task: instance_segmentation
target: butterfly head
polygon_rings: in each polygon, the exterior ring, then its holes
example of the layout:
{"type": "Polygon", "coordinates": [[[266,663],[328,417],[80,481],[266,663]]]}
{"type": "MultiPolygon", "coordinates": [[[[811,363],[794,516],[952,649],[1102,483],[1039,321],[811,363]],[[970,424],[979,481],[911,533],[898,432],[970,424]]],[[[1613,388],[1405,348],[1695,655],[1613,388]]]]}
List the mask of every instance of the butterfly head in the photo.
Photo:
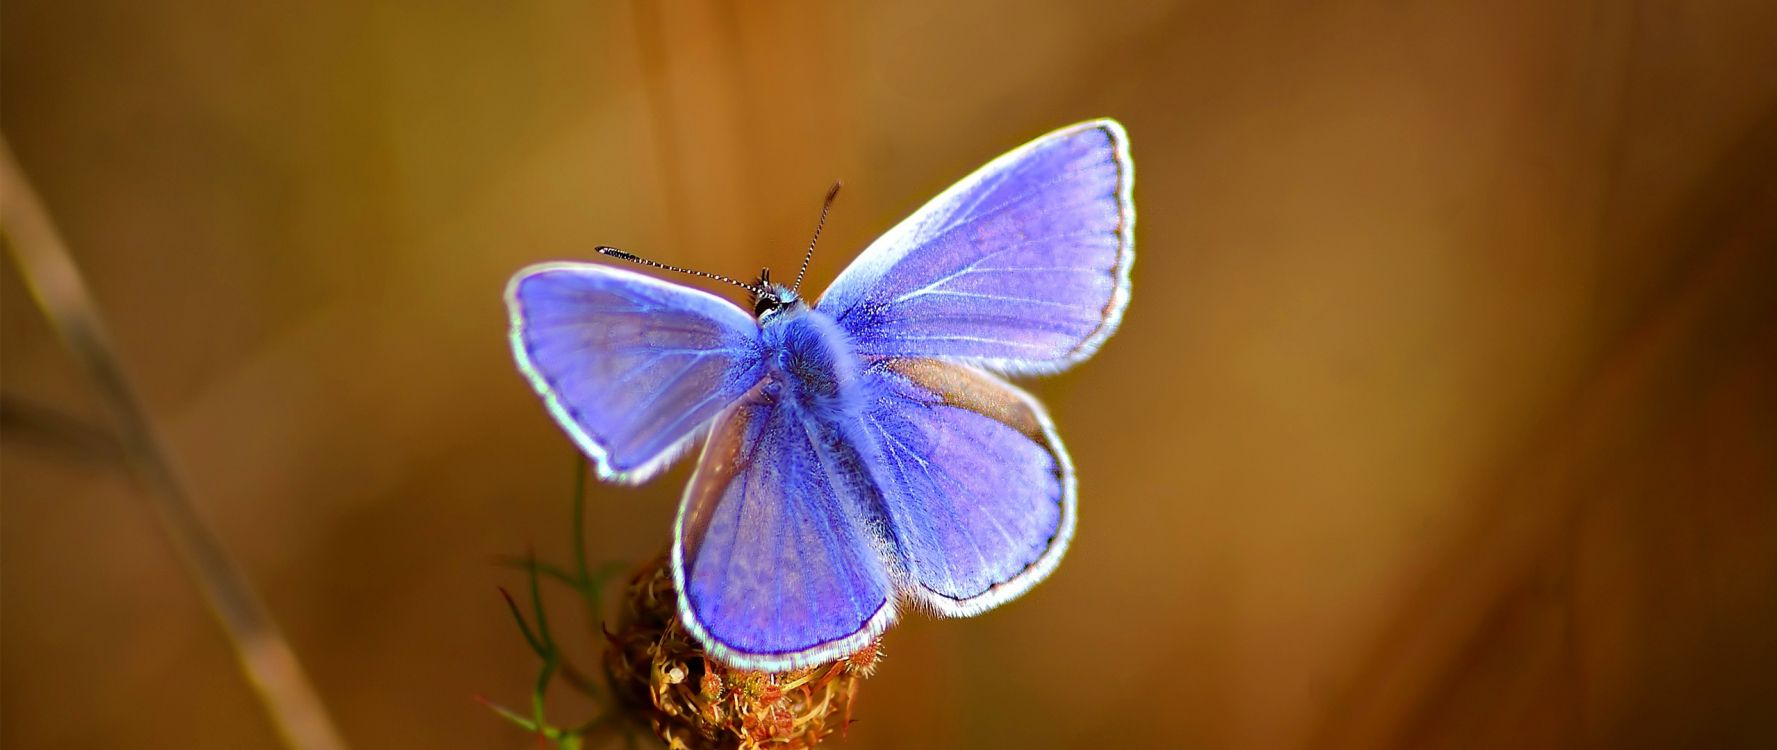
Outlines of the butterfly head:
{"type": "Polygon", "coordinates": [[[757,320],[763,322],[784,312],[793,311],[804,303],[794,288],[774,283],[770,280],[769,269],[762,269],[758,280],[754,286],[754,313],[757,320]]]}
{"type": "Polygon", "coordinates": [[[842,185],[836,181],[825,195],[820,217],[794,283],[788,287],[772,283],[769,276],[769,268],[762,269],[758,280],[753,286],[754,314],[761,323],[784,312],[794,312],[804,305],[797,291],[805,275],[829,211],[842,185]]]}
{"type": "Polygon", "coordinates": [[[805,306],[797,291],[806,273],[826,218],[842,184],[835,182],[826,195],[818,223],[794,283],[789,286],[773,283],[770,278],[768,268],[761,270],[758,280],[751,285],[723,275],[693,270],[649,260],[613,247],[599,246],[595,250],[604,255],[650,267],[682,273],[723,282],[748,290],[752,295],[755,318],[762,323],[783,313],[797,311],[805,306]]]}

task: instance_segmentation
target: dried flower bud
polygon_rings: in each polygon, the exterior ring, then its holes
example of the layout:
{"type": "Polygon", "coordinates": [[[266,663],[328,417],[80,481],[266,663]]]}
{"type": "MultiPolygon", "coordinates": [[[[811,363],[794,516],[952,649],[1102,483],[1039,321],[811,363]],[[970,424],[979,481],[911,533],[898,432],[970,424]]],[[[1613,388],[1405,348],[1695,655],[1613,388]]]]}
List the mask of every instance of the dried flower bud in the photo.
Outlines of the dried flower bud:
{"type": "Polygon", "coordinates": [[[872,676],[880,659],[880,640],[870,644],[845,659],[848,672],[864,677],[872,676]]]}
{"type": "Polygon", "coordinates": [[[719,701],[726,692],[722,678],[709,671],[706,660],[706,671],[701,680],[700,689],[700,696],[707,702],[719,701]]]}
{"type": "Polygon", "coordinates": [[[817,666],[773,674],[732,668],[711,659],[680,622],[672,575],[664,557],[645,567],[629,585],[622,613],[605,656],[605,669],[612,685],[632,715],[643,720],[671,747],[699,749],[760,748],[809,748],[847,726],[859,682],[871,674],[880,659],[880,641],[848,657],[817,666]]]}

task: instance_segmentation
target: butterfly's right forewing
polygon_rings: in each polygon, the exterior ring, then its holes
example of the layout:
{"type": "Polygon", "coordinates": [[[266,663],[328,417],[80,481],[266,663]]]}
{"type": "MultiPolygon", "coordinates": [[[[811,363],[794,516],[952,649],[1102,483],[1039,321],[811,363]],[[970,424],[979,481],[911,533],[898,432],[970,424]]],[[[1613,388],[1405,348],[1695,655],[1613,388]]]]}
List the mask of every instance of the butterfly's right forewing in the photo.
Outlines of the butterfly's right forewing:
{"type": "Polygon", "coordinates": [[[956,184],[879,238],[832,283],[817,305],[850,333],[857,353],[869,357],[922,357],[964,362],[1007,373],[1054,373],[1090,356],[1118,325],[1130,294],[1130,270],[1133,259],[1133,169],[1123,128],[1112,120],[1097,120],[1056,131],[1004,155],[956,184]]]}

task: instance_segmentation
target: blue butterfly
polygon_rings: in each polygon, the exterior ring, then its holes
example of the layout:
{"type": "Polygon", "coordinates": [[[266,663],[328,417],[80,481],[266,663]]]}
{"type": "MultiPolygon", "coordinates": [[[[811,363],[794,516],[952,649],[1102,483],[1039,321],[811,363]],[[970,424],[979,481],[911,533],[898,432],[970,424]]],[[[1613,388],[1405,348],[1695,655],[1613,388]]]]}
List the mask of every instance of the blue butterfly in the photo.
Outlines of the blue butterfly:
{"type": "MultiPolygon", "coordinates": [[[[514,357],[557,421],[611,482],[642,483],[707,434],[675,523],[671,560],[683,623],[717,659],[742,668],[781,671],[837,659],[872,643],[908,605],[948,616],[972,616],[1020,596],[1054,570],[1075,532],[1075,470],[1045,410],[1033,397],[992,374],[1055,373],[1086,359],[1116,330],[1130,296],[1133,241],[1132,163],[1122,125],[1103,118],[1060,129],[1001,156],[952,187],[873,242],[813,305],[798,295],[798,285],[772,284],[764,271],[756,285],[702,273],[753,291],[753,314],[712,294],[604,265],[563,262],[534,265],[517,273],[506,290],[514,357]]],[[[600,248],[606,255],[675,270],[613,249],[600,248]]]]}

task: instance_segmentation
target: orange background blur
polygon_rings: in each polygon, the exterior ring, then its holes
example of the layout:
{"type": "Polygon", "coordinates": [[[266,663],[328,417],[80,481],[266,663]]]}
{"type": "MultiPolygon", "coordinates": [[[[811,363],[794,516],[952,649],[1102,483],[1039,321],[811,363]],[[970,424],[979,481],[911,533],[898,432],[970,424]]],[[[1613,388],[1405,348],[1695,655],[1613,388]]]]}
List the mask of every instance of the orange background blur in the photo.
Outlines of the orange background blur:
{"type": "MultiPolygon", "coordinates": [[[[5,2],[0,8],[0,125],[90,280],[125,366],[209,520],[280,618],[346,739],[357,747],[534,747],[471,696],[523,706],[536,666],[494,591],[524,580],[491,560],[527,549],[565,559],[573,451],[509,361],[500,293],[509,273],[534,260],[589,257],[596,243],[738,277],[795,265],[830,180],[847,180],[810,275],[818,290],[869,240],[964,173],[1042,131],[1093,116],[1119,117],[1132,135],[1139,217],[1134,298],[1123,327],[1095,359],[1062,376],[1026,383],[1049,404],[1081,474],[1080,532],[1064,565],[1028,597],[972,621],[911,620],[892,631],[844,747],[1721,747],[1777,745],[1777,85],[1777,5],[1768,2],[1390,3],[1107,2],[624,4],[461,2],[5,2]]],[[[118,460],[88,383],[32,303],[10,258],[0,268],[6,419],[0,534],[0,742],[8,748],[229,748],[270,746],[275,739],[215,625],[118,460]]],[[[599,486],[591,499],[593,557],[638,562],[664,548],[686,466],[637,489],[599,486]]],[[[566,723],[595,710],[563,691],[551,712],[566,723]]],[[[590,627],[558,590],[559,630],[590,627]]]]}

